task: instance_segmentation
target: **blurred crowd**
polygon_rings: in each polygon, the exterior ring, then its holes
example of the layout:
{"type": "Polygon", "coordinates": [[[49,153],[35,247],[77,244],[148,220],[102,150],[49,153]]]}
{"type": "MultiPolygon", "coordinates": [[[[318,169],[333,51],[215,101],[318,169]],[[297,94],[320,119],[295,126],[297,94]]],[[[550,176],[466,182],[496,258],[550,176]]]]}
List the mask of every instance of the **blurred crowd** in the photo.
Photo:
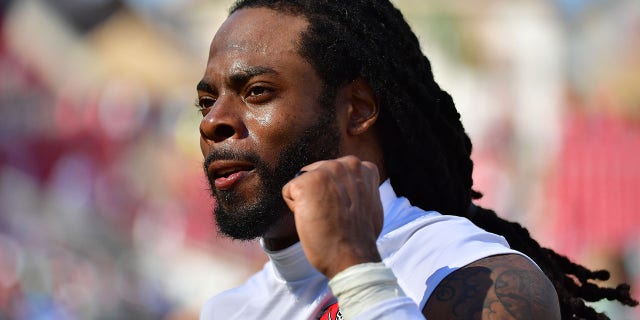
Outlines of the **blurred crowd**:
{"type": "MultiPolygon", "coordinates": [[[[203,174],[198,141],[199,114],[194,106],[195,86],[204,71],[209,43],[232,0],[5,0],[0,2],[0,319],[195,319],[205,298],[242,282],[266,261],[256,242],[233,242],[216,234],[208,187],[203,174]]],[[[425,54],[431,59],[437,81],[453,95],[474,144],[475,187],[486,195],[479,203],[527,226],[540,243],[594,268],[607,268],[615,272],[611,284],[624,281],[634,284],[633,295],[640,299],[640,4],[635,0],[527,0],[431,1],[395,0],[421,39],[425,54]]],[[[595,307],[608,312],[613,319],[640,319],[639,311],[600,302],[595,307]]]]}

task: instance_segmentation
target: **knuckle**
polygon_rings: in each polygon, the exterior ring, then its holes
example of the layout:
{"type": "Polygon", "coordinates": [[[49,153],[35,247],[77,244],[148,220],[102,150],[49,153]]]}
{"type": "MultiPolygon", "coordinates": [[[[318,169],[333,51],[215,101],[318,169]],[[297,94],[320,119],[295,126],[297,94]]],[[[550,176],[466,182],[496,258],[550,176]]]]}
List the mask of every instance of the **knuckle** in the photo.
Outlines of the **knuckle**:
{"type": "Polygon", "coordinates": [[[347,173],[348,172],[348,168],[347,167],[342,161],[338,160],[334,160],[330,161],[327,161],[325,165],[322,169],[321,172],[327,176],[328,179],[332,175],[341,176],[347,173]]]}
{"type": "Polygon", "coordinates": [[[353,155],[348,155],[343,158],[344,163],[348,166],[354,168],[359,167],[362,161],[357,157],[353,155]]]}
{"type": "Polygon", "coordinates": [[[283,186],[282,191],[283,195],[288,195],[292,197],[293,199],[298,193],[300,188],[299,183],[299,181],[292,180],[288,182],[283,186]]]}
{"type": "Polygon", "coordinates": [[[335,164],[330,162],[328,162],[323,166],[324,167],[319,169],[312,172],[313,174],[309,175],[310,180],[312,178],[317,183],[325,184],[329,182],[332,178],[331,172],[334,171],[338,170],[339,168],[340,167],[335,164]]]}
{"type": "Polygon", "coordinates": [[[339,159],[340,164],[342,165],[343,169],[342,173],[346,175],[359,175],[361,174],[361,170],[362,162],[358,157],[351,155],[349,155],[339,159]]]}
{"type": "Polygon", "coordinates": [[[359,162],[360,161],[358,157],[354,155],[348,155],[343,157],[343,159],[346,161],[355,161],[359,162]]]}
{"type": "Polygon", "coordinates": [[[377,172],[377,167],[373,162],[367,161],[363,161],[362,163],[364,167],[365,167],[370,170],[376,170],[377,172]]]}
{"type": "Polygon", "coordinates": [[[373,163],[368,161],[364,161],[362,165],[364,169],[367,173],[371,175],[376,176],[378,175],[378,167],[373,163]]]}

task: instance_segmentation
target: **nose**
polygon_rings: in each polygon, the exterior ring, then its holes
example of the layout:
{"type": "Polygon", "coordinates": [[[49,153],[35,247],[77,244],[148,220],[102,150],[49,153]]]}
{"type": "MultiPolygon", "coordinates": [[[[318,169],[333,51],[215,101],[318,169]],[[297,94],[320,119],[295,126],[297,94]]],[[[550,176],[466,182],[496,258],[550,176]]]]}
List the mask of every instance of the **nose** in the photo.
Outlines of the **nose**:
{"type": "Polygon", "coordinates": [[[246,135],[246,128],[242,119],[242,117],[239,113],[238,108],[234,108],[232,99],[224,97],[220,97],[214,104],[200,122],[200,134],[203,140],[215,143],[219,143],[231,138],[240,138],[244,135],[246,135]]]}

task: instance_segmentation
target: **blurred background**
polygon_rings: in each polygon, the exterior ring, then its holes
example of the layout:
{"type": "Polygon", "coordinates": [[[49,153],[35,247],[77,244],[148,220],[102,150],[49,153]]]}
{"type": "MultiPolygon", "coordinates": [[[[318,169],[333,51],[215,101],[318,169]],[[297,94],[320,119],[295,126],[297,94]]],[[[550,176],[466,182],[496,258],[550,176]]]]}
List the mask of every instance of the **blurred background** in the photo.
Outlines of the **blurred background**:
{"type": "MultiPolygon", "coordinates": [[[[198,143],[198,113],[193,106],[196,95],[195,86],[203,74],[211,38],[224,18],[231,0],[0,0],[0,319],[196,319],[203,302],[212,295],[242,282],[266,261],[258,244],[233,242],[216,234],[198,143]]],[[[486,195],[478,203],[495,209],[503,217],[521,222],[543,244],[593,268],[610,268],[613,272],[611,284],[624,281],[634,284],[633,295],[640,299],[640,3],[636,0],[480,0],[472,1],[420,0],[395,0],[419,37],[439,83],[452,94],[474,144],[475,187],[486,195]]],[[[612,319],[640,319],[639,311],[600,302],[595,307],[608,312],[612,319]]]]}

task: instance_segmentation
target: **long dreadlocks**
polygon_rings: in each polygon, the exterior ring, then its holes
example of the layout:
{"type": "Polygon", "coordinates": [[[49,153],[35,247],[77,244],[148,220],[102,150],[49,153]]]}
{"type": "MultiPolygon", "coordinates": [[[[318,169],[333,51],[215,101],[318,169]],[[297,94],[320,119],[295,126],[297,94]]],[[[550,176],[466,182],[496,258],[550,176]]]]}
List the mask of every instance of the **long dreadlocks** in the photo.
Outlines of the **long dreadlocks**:
{"type": "Polygon", "coordinates": [[[481,194],[473,190],[471,150],[472,144],[464,129],[452,99],[434,80],[429,60],[422,54],[419,42],[400,12],[388,0],[239,0],[231,9],[231,13],[243,8],[266,7],[288,14],[306,17],[309,22],[308,30],[303,33],[299,50],[302,56],[309,61],[324,82],[326,92],[334,92],[342,85],[359,77],[364,78],[375,92],[380,104],[380,114],[377,125],[384,152],[384,166],[397,194],[407,197],[413,204],[426,210],[435,210],[441,213],[466,217],[485,230],[504,236],[513,248],[531,257],[541,268],[554,285],[559,297],[563,319],[609,319],[606,315],[597,312],[584,303],[604,299],[615,300],[633,307],[639,303],[631,298],[629,285],[622,284],[615,288],[600,287],[589,281],[609,279],[609,271],[592,271],[547,248],[542,248],[521,225],[501,219],[491,210],[472,205],[471,200],[480,198],[481,194]]]}

